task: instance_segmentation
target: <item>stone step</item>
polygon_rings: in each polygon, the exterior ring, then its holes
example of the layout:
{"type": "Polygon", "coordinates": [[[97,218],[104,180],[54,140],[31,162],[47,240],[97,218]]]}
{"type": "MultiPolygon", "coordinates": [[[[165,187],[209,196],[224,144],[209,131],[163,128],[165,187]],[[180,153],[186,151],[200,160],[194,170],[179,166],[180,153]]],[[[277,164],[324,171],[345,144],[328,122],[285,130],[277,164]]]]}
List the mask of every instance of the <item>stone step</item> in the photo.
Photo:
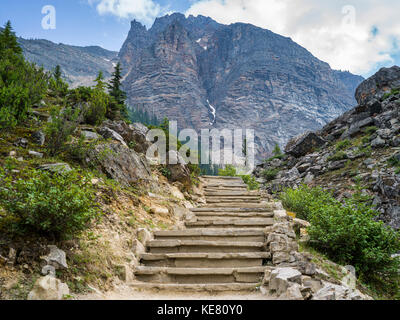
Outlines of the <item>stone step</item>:
{"type": "Polygon", "coordinates": [[[256,202],[258,203],[246,202],[241,201],[239,202],[217,202],[207,203],[201,206],[200,208],[214,208],[212,207],[223,208],[264,208],[267,206],[263,203],[256,202]]]}
{"type": "Polygon", "coordinates": [[[160,267],[152,267],[138,266],[135,272],[135,276],[138,281],[157,283],[174,283],[195,284],[218,283],[260,283],[263,277],[266,267],[248,267],[240,268],[242,267],[228,268],[182,268],[160,267]]]}
{"type": "Polygon", "coordinates": [[[218,183],[210,183],[204,186],[205,191],[206,190],[215,189],[224,189],[224,188],[228,189],[239,190],[243,189],[247,190],[247,185],[243,183],[228,184],[218,183]]]}
{"type": "Polygon", "coordinates": [[[242,218],[266,218],[273,217],[275,213],[271,212],[196,212],[195,214],[196,218],[200,219],[201,218],[206,218],[210,219],[210,217],[217,219],[221,217],[242,218]]]}
{"type": "Polygon", "coordinates": [[[262,266],[264,259],[270,259],[270,252],[250,252],[248,253],[182,253],[156,254],[146,253],[141,255],[141,262],[146,266],[172,267],[183,268],[219,268],[242,267],[251,267],[262,266]]]}
{"type": "Polygon", "coordinates": [[[274,218],[243,218],[239,219],[229,218],[221,220],[211,219],[207,220],[187,221],[184,223],[187,228],[232,228],[238,227],[236,228],[251,227],[263,227],[270,226],[274,224],[274,218]]]}
{"type": "Polygon", "coordinates": [[[225,241],[236,241],[252,242],[250,241],[259,242],[265,242],[265,233],[262,228],[252,229],[248,228],[240,229],[237,228],[233,229],[212,229],[206,228],[204,229],[191,229],[168,231],[157,231],[153,234],[156,240],[201,240],[216,241],[220,240],[225,241]]]}
{"type": "Polygon", "coordinates": [[[242,181],[242,178],[240,177],[221,176],[216,176],[204,175],[206,176],[201,176],[201,178],[208,180],[238,180],[242,181]]]}
{"type": "Polygon", "coordinates": [[[230,197],[251,196],[255,196],[260,197],[260,195],[258,192],[240,191],[224,191],[218,190],[220,191],[207,191],[205,192],[205,196],[211,196],[209,197],[216,196],[225,196],[230,197]]]}
{"type": "Polygon", "coordinates": [[[132,287],[145,290],[156,290],[172,292],[206,292],[210,293],[223,292],[254,292],[258,291],[258,284],[252,283],[218,283],[196,284],[186,284],[156,283],[136,282],[131,285],[132,287]]]}
{"type": "Polygon", "coordinates": [[[222,195],[216,194],[214,195],[206,195],[206,199],[211,200],[215,199],[234,200],[249,200],[247,199],[254,200],[260,200],[260,196],[258,195],[222,195]]]}
{"type": "Polygon", "coordinates": [[[191,208],[190,211],[195,212],[193,213],[202,212],[273,212],[272,208],[265,205],[264,206],[255,208],[251,208],[231,207],[216,207],[196,208],[191,208]]]}
{"type": "Polygon", "coordinates": [[[221,204],[222,203],[228,203],[243,204],[243,206],[247,206],[245,205],[249,203],[254,204],[259,204],[260,202],[260,198],[258,197],[238,198],[231,198],[215,197],[211,198],[207,197],[206,200],[207,203],[217,203],[221,204]]]}
{"type": "Polygon", "coordinates": [[[243,241],[202,240],[152,240],[147,242],[147,248],[150,253],[197,253],[201,252],[205,253],[214,252],[226,253],[233,252],[254,252],[263,251],[265,248],[265,242],[243,241]]]}
{"type": "Polygon", "coordinates": [[[191,220],[192,221],[212,221],[210,220],[217,221],[232,221],[234,218],[236,222],[237,221],[253,219],[266,219],[271,218],[271,215],[264,216],[250,215],[245,216],[233,215],[224,215],[220,216],[216,215],[205,215],[207,216],[196,215],[195,219],[191,220]]]}

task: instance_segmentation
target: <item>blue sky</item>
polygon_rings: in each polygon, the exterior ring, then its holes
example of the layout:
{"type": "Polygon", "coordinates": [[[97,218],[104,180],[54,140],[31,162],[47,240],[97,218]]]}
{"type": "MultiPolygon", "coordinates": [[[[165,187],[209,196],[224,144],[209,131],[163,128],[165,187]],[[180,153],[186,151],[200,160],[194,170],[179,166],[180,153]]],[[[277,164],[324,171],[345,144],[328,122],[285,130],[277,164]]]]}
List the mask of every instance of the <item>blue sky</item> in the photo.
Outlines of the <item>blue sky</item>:
{"type": "Polygon", "coordinates": [[[377,71],[379,67],[400,64],[400,20],[398,16],[400,9],[400,0],[337,0],[331,1],[307,0],[155,0],[0,0],[0,23],[3,24],[10,19],[17,34],[25,38],[41,38],[73,45],[99,45],[107,49],[118,51],[126,37],[130,27],[130,21],[135,18],[150,27],[156,17],[176,11],[188,14],[209,16],[221,23],[247,22],[291,38],[310,51],[318,58],[329,63],[335,69],[348,70],[354,73],[368,76],[377,71]],[[52,5],[56,10],[56,30],[46,30],[42,29],[42,8],[46,5],[52,5]]]}

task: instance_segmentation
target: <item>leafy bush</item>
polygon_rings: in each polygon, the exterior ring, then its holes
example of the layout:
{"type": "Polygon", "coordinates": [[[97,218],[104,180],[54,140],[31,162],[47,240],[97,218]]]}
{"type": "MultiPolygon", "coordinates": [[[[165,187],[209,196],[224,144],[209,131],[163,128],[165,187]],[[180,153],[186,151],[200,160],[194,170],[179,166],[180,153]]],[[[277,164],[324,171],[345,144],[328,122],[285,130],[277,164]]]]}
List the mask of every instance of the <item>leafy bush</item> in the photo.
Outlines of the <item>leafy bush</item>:
{"type": "Polygon", "coordinates": [[[248,185],[248,189],[251,190],[258,190],[259,188],[260,187],[258,182],[257,182],[255,177],[250,175],[241,175],[242,179],[243,179],[244,183],[248,185]]]}
{"type": "Polygon", "coordinates": [[[338,263],[353,265],[366,281],[374,274],[378,274],[382,277],[388,277],[398,272],[399,260],[390,257],[400,250],[400,242],[399,233],[384,225],[383,222],[374,220],[378,213],[369,205],[368,197],[362,196],[360,192],[357,192],[343,204],[334,198],[330,193],[318,188],[309,188],[305,185],[297,190],[286,190],[281,196],[284,205],[289,209],[298,213],[300,217],[308,219],[312,226],[307,229],[310,237],[310,245],[322,252],[338,263]]]}
{"type": "Polygon", "coordinates": [[[385,100],[390,97],[394,95],[396,95],[400,93],[400,88],[396,88],[398,89],[392,89],[391,92],[385,93],[382,98],[382,101],[385,100]]]}
{"type": "Polygon", "coordinates": [[[64,97],[67,95],[68,91],[68,84],[62,80],[62,73],[61,69],[59,65],[57,65],[53,73],[52,78],[50,78],[49,83],[49,95],[55,97],[57,96],[64,97]]]}
{"type": "Polygon", "coordinates": [[[269,169],[263,170],[261,174],[267,181],[271,181],[275,179],[278,174],[280,170],[276,168],[277,169],[269,169]]]}
{"type": "Polygon", "coordinates": [[[378,129],[376,126],[370,126],[368,127],[367,127],[364,129],[362,131],[367,134],[370,135],[374,134],[378,129]]]}
{"type": "Polygon", "coordinates": [[[330,161],[338,161],[347,159],[347,156],[345,152],[341,151],[337,152],[331,156],[326,160],[330,161]]]}
{"type": "Polygon", "coordinates": [[[2,231],[13,236],[27,236],[33,233],[53,237],[57,239],[71,238],[86,228],[91,221],[98,215],[98,209],[94,206],[95,194],[89,178],[82,176],[75,170],[66,174],[49,173],[35,170],[25,170],[19,179],[13,182],[13,177],[6,173],[4,169],[0,169],[0,205],[5,211],[4,216],[0,218],[0,227],[2,231]]]}
{"type": "Polygon", "coordinates": [[[88,141],[90,142],[85,141],[85,139],[83,135],[78,139],[78,140],[73,143],[68,144],[66,147],[67,155],[70,160],[78,162],[80,165],[85,164],[89,153],[93,150],[97,142],[98,141],[88,141]]]}
{"type": "Polygon", "coordinates": [[[303,219],[308,221],[312,208],[316,201],[324,201],[328,203],[328,204],[332,202],[333,198],[329,193],[318,187],[310,188],[306,185],[302,185],[297,189],[285,189],[285,191],[280,194],[280,199],[284,207],[291,211],[296,213],[298,218],[303,219]]]}
{"type": "Polygon", "coordinates": [[[236,168],[232,165],[226,165],[225,169],[219,169],[218,171],[218,175],[221,176],[241,177],[244,183],[247,184],[249,190],[255,190],[259,189],[259,184],[256,180],[254,176],[248,175],[239,175],[237,172],[236,168]]]}
{"type": "Polygon", "coordinates": [[[72,134],[75,130],[77,125],[77,121],[80,111],[79,109],[74,110],[69,107],[63,110],[56,108],[52,108],[50,113],[51,117],[51,121],[47,122],[45,129],[47,144],[47,149],[50,155],[53,156],[62,152],[66,150],[66,143],[69,141],[72,134]]]}
{"type": "Polygon", "coordinates": [[[85,114],[85,122],[92,125],[99,125],[103,122],[106,117],[107,109],[110,103],[110,99],[108,95],[101,91],[96,89],[91,92],[88,107],[85,111],[84,116],[85,114]]]}
{"type": "Polygon", "coordinates": [[[221,176],[229,176],[233,177],[237,176],[237,172],[235,167],[231,165],[225,165],[227,166],[223,169],[219,169],[218,171],[218,175],[221,176]]]}
{"type": "Polygon", "coordinates": [[[167,178],[168,179],[170,179],[172,174],[169,168],[165,167],[162,167],[160,170],[161,174],[167,178]]]}
{"type": "Polygon", "coordinates": [[[342,141],[339,141],[336,145],[336,151],[344,150],[344,149],[348,148],[351,144],[350,140],[346,139],[342,141]]]}

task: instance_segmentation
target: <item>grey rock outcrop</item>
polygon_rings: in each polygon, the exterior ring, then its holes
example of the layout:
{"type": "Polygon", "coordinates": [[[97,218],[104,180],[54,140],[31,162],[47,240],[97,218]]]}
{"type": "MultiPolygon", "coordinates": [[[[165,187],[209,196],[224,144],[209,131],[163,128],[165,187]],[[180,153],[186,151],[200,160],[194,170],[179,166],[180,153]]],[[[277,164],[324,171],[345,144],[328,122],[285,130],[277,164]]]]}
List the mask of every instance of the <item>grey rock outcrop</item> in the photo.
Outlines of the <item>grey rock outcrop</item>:
{"type": "Polygon", "coordinates": [[[325,141],[316,134],[312,132],[307,132],[300,135],[290,140],[287,144],[285,148],[285,153],[296,157],[300,157],[306,155],[314,149],[318,148],[324,145],[325,141]]]}
{"type": "Polygon", "coordinates": [[[95,146],[94,149],[89,152],[87,161],[98,168],[109,177],[116,180],[125,186],[135,185],[140,182],[148,182],[152,179],[150,167],[144,155],[139,155],[133,150],[119,143],[103,143],[95,146]]]}
{"type": "Polygon", "coordinates": [[[382,68],[374,75],[360,84],[360,85],[357,89],[355,94],[358,104],[363,105],[374,97],[382,97],[384,93],[388,92],[392,89],[400,88],[400,67],[396,66],[390,68],[382,68]]]}

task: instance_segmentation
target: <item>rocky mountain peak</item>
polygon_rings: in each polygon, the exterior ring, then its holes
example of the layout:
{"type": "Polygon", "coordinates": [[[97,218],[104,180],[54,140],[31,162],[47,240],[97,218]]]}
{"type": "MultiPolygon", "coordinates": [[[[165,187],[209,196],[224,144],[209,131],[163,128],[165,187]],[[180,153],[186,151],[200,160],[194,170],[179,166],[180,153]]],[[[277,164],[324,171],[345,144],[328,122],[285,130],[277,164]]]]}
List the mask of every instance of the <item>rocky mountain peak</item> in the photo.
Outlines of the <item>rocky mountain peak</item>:
{"type": "Polygon", "coordinates": [[[390,68],[381,68],[378,72],[368,79],[362,82],[357,89],[355,94],[357,101],[359,105],[365,104],[373,98],[381,99],[384,94],[389,92],[393,89],[400,88],[400,67],[394,66],[390,68]]]}
{"type": "Polygon", "coordinates": [[[131,31],[120,52],[120,56],[123,67],[129,73],[124,82],[124,88],[127,93],[129,106],[145,110],[161,119],[167,116],[171,120],[176,120],[180,128],[192,127],[198,130],[211,126],[218,129],[225,128],[242,128],[255,129],[258,159],[266,158],[276,143],[283,145],[292,137],[306,130],[316,130],[355,105],[354,90],[364,78],[331,69],[327,63],[319,60],[308,51],[288,38],[250,24],[240,23],[224,25],[204,16],[185,16],[181,14],[171,14],[157,19],[152,27],[146,32],[141,29],[131,31]]]}

